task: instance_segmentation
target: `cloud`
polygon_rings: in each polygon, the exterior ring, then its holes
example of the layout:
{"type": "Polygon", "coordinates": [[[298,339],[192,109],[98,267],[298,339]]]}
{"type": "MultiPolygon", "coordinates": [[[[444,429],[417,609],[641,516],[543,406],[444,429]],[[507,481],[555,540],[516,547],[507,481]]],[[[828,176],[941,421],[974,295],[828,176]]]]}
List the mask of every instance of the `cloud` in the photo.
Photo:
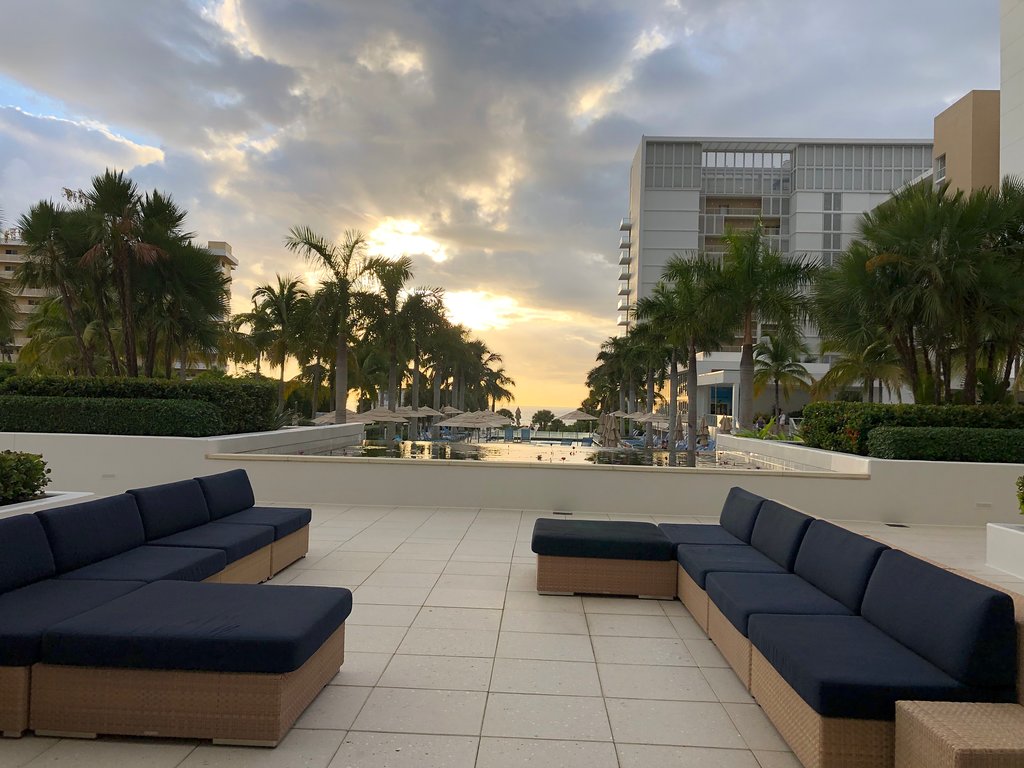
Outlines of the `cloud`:
{"type": "Polygon", "coordinates": [[[809,4],[802,0],[519,0],[344,2],[325,0],[110,0],[102,6],[65,0],[10,0],[5,6],[5,55],[0,62],[0,102],[24,108],[0,110],[0,206],[8,219],[64,186],[82,186],[106,165],[124,167],[146,188],[164,187],[191,211],[189,227],[207,239],[228,239],[241,263],[235,274],[235,310],[245,309],[252,289],[275,273],[302,274],[310,269],[282,247],[290,226],[305,223],[332,237],[353,226],[368,233],[378,254],[413,256],[416,285],[439,285],[491,323],[479,333],[499,352],[530,401],[544,403],[547,390],[566,406],[583,397],[583,379],[602,337],[614,332],[618,220],[628,208],[628,171],[641,134],[722,135],[926,136],[949,95],[998,84],[998,2],[846,0],[809,4]]]}

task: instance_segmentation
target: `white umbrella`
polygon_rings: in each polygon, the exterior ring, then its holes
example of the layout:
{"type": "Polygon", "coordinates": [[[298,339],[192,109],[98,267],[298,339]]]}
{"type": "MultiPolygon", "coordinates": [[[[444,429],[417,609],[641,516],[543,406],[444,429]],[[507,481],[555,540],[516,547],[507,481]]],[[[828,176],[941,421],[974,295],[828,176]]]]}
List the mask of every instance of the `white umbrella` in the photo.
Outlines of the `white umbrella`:
{"type": "MultiPolygon", "coordinates": [[[[336,411],[321,414],[313,419],[314,424],[319,425],[330,425],[335,423],[335,419],[336,411]]],[[[346,409],[346,418],[347,422],[359,422],[359,414],[352,410],[346,409]]]]}
{"type": "Polygon", "coordinates": [[[421,418],[441,416],[445,414],[426,406],[414,408],[411,406],[403,406],[396,409],[397,413],[415,418],[421,418]]]}
{"type": "Polygon", "coordinates": [[[630,418],[630,414],[622,410],[616,410],[609,415],[619,418],[630,418]]]}
{"type": "Polygon", "coordinates": [[[441,413],[445,415],[456,415],[465,413],[459,409],[449,405],[450,406],[445,406],[441,409],[441,413]]]}
{"type": "Polygon", "coordinates": [[[575,410],[559,417],[564,422],[587,421],[597,420],[597,416],[585,412],[581,410],[575,410]]]}
{"type": "Polygon", "coordinates": [[[407,419],[403,416],[386,408],[380,407],[357,415],[361,421],[372,422],[383,422],[406,423],[407,419]]]}

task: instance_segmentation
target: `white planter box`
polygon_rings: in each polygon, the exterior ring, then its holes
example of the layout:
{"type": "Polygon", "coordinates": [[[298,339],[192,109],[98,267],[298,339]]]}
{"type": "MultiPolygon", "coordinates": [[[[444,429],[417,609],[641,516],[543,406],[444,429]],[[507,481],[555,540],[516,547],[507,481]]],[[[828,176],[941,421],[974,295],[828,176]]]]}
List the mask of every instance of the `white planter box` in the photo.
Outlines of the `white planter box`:
{"type": "Polygon", "coordinates": [[[988,523],[987,530],[986,564],[991,567],[1020,578],[1024,579],[1024,524],[1010,524],[988,523]]]}

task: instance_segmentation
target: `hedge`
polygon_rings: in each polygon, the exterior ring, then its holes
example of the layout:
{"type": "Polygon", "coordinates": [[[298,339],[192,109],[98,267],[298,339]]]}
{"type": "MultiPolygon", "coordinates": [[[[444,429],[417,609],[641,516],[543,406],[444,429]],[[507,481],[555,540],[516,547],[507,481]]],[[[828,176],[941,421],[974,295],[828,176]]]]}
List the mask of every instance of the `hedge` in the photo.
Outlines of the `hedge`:
{"type": "Polygon", "coordinates": [[[130,403],[118,398],[52,397],[13,395],[0,395],[0,432],[32,432],[199,437],[223,434],[223,426],[218,409],[210,403],[194,400],[134,399],[130,403]]]}
{"type": "Polygon", "coordinates": [[[983,462],[1000,463],[1024,463],[1024,429],[963,428],[959,427],[880,427],[871,431],[868,441],[868,456],[886,459],[906,459],[930,461],[983,462]]]}
{"type": "Polygon", "coordinates": [[[33,499],[39,496],[50,481],[49,475],[50,470],[40,455],[6,450],[0,453],[0,505],[12,504],[33,499]]]}
{"type": "Polygon", "coordinates": [[[884,426],[911,427],[949,427],[1005,429],[1024,429],[1024,406],[980,405],[973,406],[908,404],[904,405],[834,402],[820,402],[806,405],[800,431],[801,436],[807,446],[868,456],[868,441],[873,429],[884,426]]]}
{"type": "Polygon", "coordinates": [[[272,383],[259,381],[222,380],[218,381],[180,381],[161,379],[57,377],[37,377],[15,376],[0,383],[0,394],[53,397],[98,398],[113,398],[203,401],[216,407],[225,434],[266,431],[276,428],[276,389],[272,383]]]}

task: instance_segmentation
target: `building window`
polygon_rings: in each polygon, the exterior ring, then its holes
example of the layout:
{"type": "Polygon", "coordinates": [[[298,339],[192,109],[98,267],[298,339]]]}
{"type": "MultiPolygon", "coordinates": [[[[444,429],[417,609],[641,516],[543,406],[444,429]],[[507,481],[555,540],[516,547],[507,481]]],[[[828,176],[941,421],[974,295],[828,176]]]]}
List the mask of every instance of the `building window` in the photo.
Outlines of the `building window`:
{"type": "Polygon", "coordinates": [[[5,255],[16,255],[17,251],[13,249],[5,249],[5,255]]]}
{"type": "Polygon", "coordinates": [[[946,155],[943,154],[935,158],[935,166],[934,171],[935,183],[942,183],[946,178],[946,155]]]}

